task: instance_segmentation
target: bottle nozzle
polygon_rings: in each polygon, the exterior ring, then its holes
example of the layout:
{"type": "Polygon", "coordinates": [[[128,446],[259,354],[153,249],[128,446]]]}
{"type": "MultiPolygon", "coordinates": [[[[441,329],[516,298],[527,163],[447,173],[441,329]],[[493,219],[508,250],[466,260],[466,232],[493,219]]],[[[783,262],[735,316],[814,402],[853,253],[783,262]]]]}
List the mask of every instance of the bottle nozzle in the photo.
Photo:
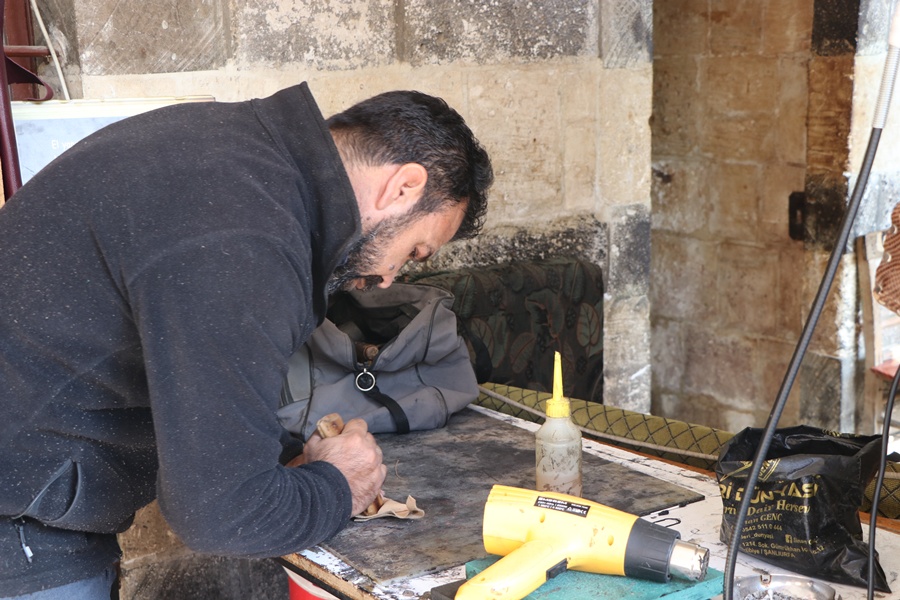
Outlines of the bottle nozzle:
{"type": "Polygon", "coordinates": [[[552,398],[547,402],[546,413],[548,417],[569,417],[570,413],[569,400],[563,396],[562,370],[561,363],[561,356],[559,352],[555,352],[554,359],[554,373],[552,398]]]}

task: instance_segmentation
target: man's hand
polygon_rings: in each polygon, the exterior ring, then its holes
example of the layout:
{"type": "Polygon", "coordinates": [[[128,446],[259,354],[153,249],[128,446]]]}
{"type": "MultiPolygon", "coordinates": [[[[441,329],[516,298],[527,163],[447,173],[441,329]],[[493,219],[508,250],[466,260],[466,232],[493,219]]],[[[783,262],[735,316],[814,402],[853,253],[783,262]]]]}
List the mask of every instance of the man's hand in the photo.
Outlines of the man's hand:
{"type": "Polygon", "coordinates": [[[352,494],[352,516],[360,514],[370,505],[380,491],[387,474],[386,466],[382,464],[382,451],[368,431],[366,422],[361,419],[351,419],[344,427],[340,435],[323,439],[317,432],[310,437],[305,444],[302,462],[307,463],[319,460],[329,462],[339,469],[348,481],[352,494]]]}

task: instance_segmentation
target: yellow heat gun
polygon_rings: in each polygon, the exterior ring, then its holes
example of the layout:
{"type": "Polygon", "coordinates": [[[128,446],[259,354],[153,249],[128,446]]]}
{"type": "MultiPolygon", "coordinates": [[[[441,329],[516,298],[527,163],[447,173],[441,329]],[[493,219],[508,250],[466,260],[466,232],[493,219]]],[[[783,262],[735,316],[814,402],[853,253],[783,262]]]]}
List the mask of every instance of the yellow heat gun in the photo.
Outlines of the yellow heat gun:
{"type": "Polygon", "coordinates": [[[706,575],[709,555],[707,549],[681,540],[678,532],[615,509],[574,496],[495,485],[490,493],[484,512],[483,535],[486,552],[504,557],[462,585],[455,596],[456,600],[520,600],[551,578],[569,569],[601,574],[621,575],[662,582],[669,581],[673,575],[690,580],[702,580],[706,575]]]}

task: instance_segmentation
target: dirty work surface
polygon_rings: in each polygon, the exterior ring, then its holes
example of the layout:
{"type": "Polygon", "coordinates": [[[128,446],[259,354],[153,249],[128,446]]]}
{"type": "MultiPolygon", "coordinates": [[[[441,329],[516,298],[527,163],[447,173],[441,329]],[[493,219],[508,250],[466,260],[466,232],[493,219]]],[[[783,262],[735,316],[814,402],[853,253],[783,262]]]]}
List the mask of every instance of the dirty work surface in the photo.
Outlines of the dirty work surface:
{"type": "MultiPolygon", "coordinates": [[[[482,519],[484,506],[492,485],[497,484],[534,489],[534,433],[471,410],[466,409],[453,417],[446,428],[431,431],[376,436],[383,450],[388,475],[383,488],[386,496],[402,502],[411,494],[426,514],[421,520],[377,519],[360,523],[354,522],[323,546],[362,573],[377,582],[421,575],[446,569],[488,556],[482,544],[482,519]]],[[[644,515],[661,509],[702,499],[702,495],[586,453],[583,457],[584,498],[637,515],[644,515]]]]}

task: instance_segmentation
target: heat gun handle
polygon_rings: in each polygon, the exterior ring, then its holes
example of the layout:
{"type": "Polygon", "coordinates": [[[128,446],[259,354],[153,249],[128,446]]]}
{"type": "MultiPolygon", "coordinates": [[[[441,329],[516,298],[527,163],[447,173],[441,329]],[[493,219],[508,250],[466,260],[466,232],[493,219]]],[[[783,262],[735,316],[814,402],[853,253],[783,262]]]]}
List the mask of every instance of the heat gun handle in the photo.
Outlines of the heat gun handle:
{"type": "Polygon", "coordinates": [[[554,545],[543,540],[533,540],[527,542],[480,573],[461,586],[455,597],[456,600],[520,600],[551,578],[567,570],[567,558],[565,550],[560,548],[558,543],[554,545]]]}

